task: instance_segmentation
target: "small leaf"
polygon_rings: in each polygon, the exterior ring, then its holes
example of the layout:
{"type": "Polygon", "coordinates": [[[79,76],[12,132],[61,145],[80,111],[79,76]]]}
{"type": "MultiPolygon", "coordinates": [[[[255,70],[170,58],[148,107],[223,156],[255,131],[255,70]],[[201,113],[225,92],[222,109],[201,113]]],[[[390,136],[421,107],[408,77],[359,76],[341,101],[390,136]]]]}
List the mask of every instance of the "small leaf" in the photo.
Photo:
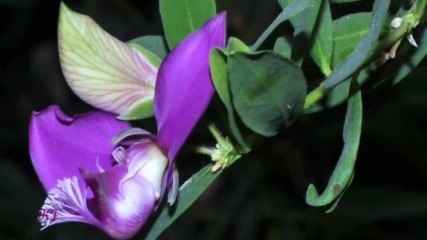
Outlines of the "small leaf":
{"type": "Polygon", "coordinates": [[[233,54],[237,52],[249,53],[251,50],[244,42],[239,39],[234,37],[230,37],[228,41],[228,43],[226,49],[225,48],[226,54],[233,54]]]}
{"type": "Polygon", "coordinates": [[[372,13],[366,12],[362,12],[358,13],[350,14],[333,21],[333,44],[334,48],[332,60],[332,65],[336,66],[340,63],[353,52],[367,34],[369,30],[370,21],[372,17],[372,13]]]}
{"type": "MultiPolygon", "coordinates": [[[[299,66],[301,66],[304,58],[309,49],[310,41],[311,37],[319,12],[320,7],[322,3],[322,0],[317,0],[319,1],[314,1],[306,8],[300,13],[290,19],[291,24],[294,28],[291,59],[299,66]]],[[[279,0],[279,3],[283,9],[289,4],[291,0],[279,0]]]]}
{"type": "Polygon", "coordinates": [[[292,46],[289,40],[285,37],[279,37],[281,38],[277,38],[274,46],[273,51],[283,56],[284,58],[289,59],[290,59],[292,50],[292,46]]]}
{"type": "Polygon", "coordinates": [[[265,136],[272,136],[276,134],[282,124],[290,122],[301,111],[306,95],[306,81],[301,69],[296,66],[290,61],[278,54],[270,51],[251,54],[237,53],[229,56],[228,65],[228,70],[233,101],[236,111],[246,126],[255,132],[265,136]]]}
{"type": "Polygon", "coordinates": [[[152,103],[154,95],[154,87],[158,71],[157,67],[150,62],[149,58],[110,35],[101,28],[90,17],[74,12],[62,2],[60,11],[58,32],[59,40],[59,55],[64,76],[71,89],[83,100],[92,105],[103,110],[119,114],[121,119],[132,119],[149,117],[153,115],[152,103]]]}
{"type": "MultiPolygon", "coordinates": [[[[212,79],[217,92],[220,98],[226,107],[227,111],[229,126],[234,136],[237,141],[243,148],[246,144],[241,134],[236,122],[234,108],[232,104],[231,94],[229,85],[229,81],[227,73],[227,67],[226,56],[221,50],[217,49],[212,49],[210,57],[210,63],[212,79]]],[[[233,49],[233,47],[230,48],[233,49]]]]}
{"type": "Polygon", "coordinates": [[[202,26],[205,22],[216,14],[216,6],[214,0],[160,0],[159,4],[160,6],[160,10],[164,31],[169,48],[172,49],[184,39],[189,34],[202,26]]]}
{"type": "Polygon", "coordinates": [[[370,26],[368,33],[363,40],[351,54],[340,65],[335,67],[329,77],[321,84],[324,89],[329,91],[337,85],[344,81],[357,71],[364,63],[369,56],[376,45],[381,32],[383,26],[387,16],[388,9],[390,4],[390,0],[377,0],[374,4],[373,10],[373,14],[371,19],[370,26]]]}
{"type": "Polygon", "coordinates": [[[318,18],[318,23],[315,33],[314,32],[313,46],[311,49],[310,54],[315,63],[318,65],[324,76],[329,76],[331,72],[331,65],[333,49],[333,25],[332,18],[328,1],[324,0],[322,4],[318,18]]]}
{"type": "Polygon", "coordinates": [[[166,43],[166,42],[163,36],[141,36],[143,37],[136,38],[128,42],[132,47],[135,43],[136,44],[143,47],[159,58],[161,61],[165,58],[168,53],[168,49],[166,43]]]}

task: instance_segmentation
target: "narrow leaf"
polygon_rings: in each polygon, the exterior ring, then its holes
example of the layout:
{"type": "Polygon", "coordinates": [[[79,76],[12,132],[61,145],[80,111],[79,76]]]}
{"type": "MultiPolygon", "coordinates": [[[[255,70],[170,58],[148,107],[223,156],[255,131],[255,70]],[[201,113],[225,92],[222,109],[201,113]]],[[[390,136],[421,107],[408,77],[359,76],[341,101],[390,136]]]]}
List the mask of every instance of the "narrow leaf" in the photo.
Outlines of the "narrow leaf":
{"type": "Polygon", "coordinates": [[[318,65],[324,76],[329,76],[331,72],[331,65],[333,49],[333,25],[332,18],[328,1],[323,0],[320,11],[317,21],[317,25],[313,34],[313,45],[311,49],[310,54],[315,63],[318,65]]]}
{"type": "MultiPolygon", "coordinates": [[[[360,141],[361,133],[363,109],[362,108],[362,100],[360,91],[358,91],[349,99],[343,132],[344,146],[336,167],[323,193],[319,196],[317,189],[313,184],[310,184],[307,190],[306,197],[306,203],[312,206],[323,206],[328,205],[339,199],[343,192],[350,183],[353,177],[355,164],[360,141]]],[[[337,202],[331,207],[334,208],[337,202]]],[[[355,81],[353,85],[358,85],[355,81]]]]}
{"type": "Polygon", "coordinates": [[[207,20],[216,15],[216,6],[214,0],[160,0],[159,4],[160,6],[160,11],[165,35],[169,48],[172,49],[179,43],[189,34],[203,25],[207,20]]]}
{"type": "Polygon", "coordinates": [[[227,110],[228,120],[229,126],[235,138],[240,145],[244,147],[247,145],[244,140],[236,122],[234,108],[232,104],[231,94],[229,85],[229,81],[227,71],[227,63],[225,54],[219,49],[215,49],[211,51],[210,59],[210,63],[212,79],[216,90],[220,98],[224,104],[227,110]]]}
{"type": "MultiPolygon", "coordinates": [[[[304,58],[309,49],[310,41],[311,37],[316,21],[318,17],[320,7],[322,4],[322,0],[317,0],[319,1],[314,1],[305,9],[300,13],[290,19],[291,24],[294,28],[294,35],[292,43],[292,50],[291,59],[299,66],[301,66],[304,58]]],[[[283,9],[290,3],[290,0],[279,0],[279,3],[283,9]]]]}
{"type": "Polygon", "coordinates": [[[281,126],[290,122],[302,109],[306,94],[306,81],[301,69],[296,66],[290,61],[278,54],[270,51],[252,54],[237,53],[229,56],[228,65],[228,70],[233,101],[236,111],[246,126],[255,132],[265,136],[271,136],[275,135],[281,126]]]}

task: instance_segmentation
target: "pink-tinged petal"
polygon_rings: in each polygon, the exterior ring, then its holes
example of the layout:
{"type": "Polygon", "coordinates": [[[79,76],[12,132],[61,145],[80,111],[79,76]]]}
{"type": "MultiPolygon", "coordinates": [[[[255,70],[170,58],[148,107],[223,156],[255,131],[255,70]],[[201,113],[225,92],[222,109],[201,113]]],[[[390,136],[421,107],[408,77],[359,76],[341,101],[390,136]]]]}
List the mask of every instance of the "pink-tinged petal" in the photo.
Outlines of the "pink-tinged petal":
{"type": "Polygon", "coordinates": [[[89,171],[82,169],[81,173],[89,186],[95,194],[96,204],[103,230],[107,232],[112,237],[120,239],[126,239],[132,237],[144,224],[154,211],[159,199],[162,179],[168,160],[154,142],[147,138],[145,141],[137,142],[126,150],[126,161],[115,166],[111,169],[99,174],[93,174],[89,171]]]}
{"type": "MultiPolygon", "coordinates": [[[[98,166],[104,169],[111,168],[113,162],[111,154],[115,147],[111,144],[112,137],[130,127],[128,123],[117,120],[113,114],[102,112],[93,112],[76,116],[73,118],[67,116],[56,106],[52,106],[41,112],[35,112],[31,118],[29,136],[29,141],[30,153],[33,165],[46,191],[48,191],[57,185],[58,180],[75,176],[79,177],[79,185],[80,189],[85,189],[84,181],[80,177],[79,168],[83,167],[93,172],[99,172],[98,166]]],[[[92,194],[88,194],[89,199],[92,194]]]]}
{"type": "Polygon", "coordinates": [[[163,150],[168,153],[169,161],[173,160],[194,126],[207,107],[214,91],[211,79],[209,63],[209,57],[211,49],[215,47],[223,48],[225,44],[225,30],[226,17],[225,13],[220,13],[209,21],[200,29],[191,34],[169,54],[160,67],[156,86],[154,103],[155,105],[155,115],[158,125],[158,141],[163,150]]]}
{"type": "Polygon", "coordinates": [[[82,99],[93,106],[106,111],[121,114],[120,119],[134,119],[148,117],[153,115],[153,104],[154,89],[160,59],[154,59],[154,55],[138,46],[137,50],[118,40],[106,32],[89,17],[75,12],[62,3],[60,11],[58,31],[60,60],[64,76],[71,89],[82,99]]]}

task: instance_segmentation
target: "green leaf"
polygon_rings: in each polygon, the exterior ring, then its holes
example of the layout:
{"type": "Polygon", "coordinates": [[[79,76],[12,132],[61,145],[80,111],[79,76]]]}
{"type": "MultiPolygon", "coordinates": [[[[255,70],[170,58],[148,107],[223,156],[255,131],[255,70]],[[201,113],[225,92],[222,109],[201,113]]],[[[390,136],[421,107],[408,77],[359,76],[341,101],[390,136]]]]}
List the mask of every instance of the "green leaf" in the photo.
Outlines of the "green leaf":
{"type": "Polygon", "coordinates": [[[214,0],[160,0],[159,4],[160,6],[160,12],[164,31],[169,48],[172,49],[184,39],[189,34],[202,26],[205,22],[216,14],[216,6],[214,0]]]}
{"type": "Polygon", "coordinates": [[[212,183],[223,171],[218,171],[214,173],[211,170],[213,166],[209,164],[194,175],[184,183],[181,186],[179,192],[179,197],[174,206],[174,210],[171,214],[171,209],[164,205],[161,211],[152,225],[146,237],[147,240],[152,240],[157,239],[162,232],[170,225],[183,213],[187,210],[212,183]]]}
{"type": "Polygon", "coordinates": [[[324,76],[329,76],[331,73],[331,65],[333,49],[333,25],[332,18],[328,1],[323,0],[317,22],[317,26],[314,33],[313,46],[311,49],[310,54],[315,63],[318,65],[324,76]]]}
{"type": "Polygon", "coordinates": [[[386,19],[388,10],[390,4],[390,0],[377,0],[374,4],[373,14],[370,25],[369,32],[363,40],[358,46],[352,53],[352,54],[345,59],[344,62],[334,68],[330,76],[321,84],[322,88],[326,90],[330,90],[337,85],[344,81],[357,71],[365,62],[368,58],[373,50],[381,33],[382,27],[386,19]]]}
{"type": "MultiPolygon", "coordinates": [[[[243,147],[247,146],[244,140],[236,122],[234,108],[232,102],[228,76],[227,73],[227,63],[226,56],[221,50],[217,49],[212,49],[210,57],[210,63],[212,79],[217,92],[220,98],[224,104],[226,108],[228,116],[228,120],[229,126],[237,142],[243,147]]],[[[229,44],[230,48],[233,49],[232,44],[229,44]]]]}
{"type": "Polygon", "coordinates": [[[276,18],[271,24],[261,35],[256,41],[251,48],[254,51],[258,49],[261,45],[268,37],[280,24],[298,14],[308,7],[311,1],[312,0],[293,0],[276,18]]]}
{"type": "Polygon", "coordinates": [[[249,53],[251,50],[244,42],[239,39],[234,37],[230,37],[228,40],[227,46],[225,50],[227,55],[229,54],[233,54],[236,52],[240,52],[249,53]]]}
{"type": "Polygon", "coordinates": [[[333,46],[334,48],[332,60],[332,65],[336,66],[340,63],[352,53],[360,43],[369,31],[369,27],[372,13],[368,12],[359,12],[361,13],[350,14],[333,21],[333,46]]]}
{"type": "Polygon", "coordinates": [[[367,1],[365,0],[328,0],[332,3],[343,3],[356,2],[367,1]]]}
{"type": "Polygon", "coordinates": [[[166,42],[163,36],[141,36],[143,37],[136,38],[128,42],[131,46],[138,45],[143,47],[159,58],[161,61],[165,58],[168,53],[168,49],[166,43],[166,42]]]}
{"type": "Polygon", "coordinates": [[[229,56],[228,63],[228,70],[233,103],[238,114],[246,126],[256,133],[266,136],[271,136],[275,135],[282,124],[290,122],[301,111],[306,95],[306,81],[301,69],[294,65],[291,61],[284,58],[279,54],[269,51],[252,54],[237,53],[229,56]]]}
{"type": "MultiPolygon", "coordinates": [[[[362,104],[362,99],[360,91],[358,91],[349,99],[343,133],[344,146],[336,167],[323,193],[319,196],[318,192],[313,184],[310,184],[307,190],[306,197],[306,203],[312,206],[325,206],[330,204],[339,199],[343,192],[349,185],[353,177],[355,164],[361,136],[362,120],[363,111],[362,104]]],[[[331,211],[336,206],[337,202],[336,201],[327,212],[331,211]]],[[[355,87],[357,84],[355,81],[354,83],[355,87]]]]}
{"type": "MultiPolygon", "coordinates": [[[[294,28],[294,37],[292,43],[292,50],[291,59],[299,66],[301,66],[304,58],[309,49],[310,41],[311,37],[316,21],[318,17],[319,11],[322,1],[318,0],[319,1],[314,1],[306,8],[300,13],[290,19],[291,24],[294,28]]],[[[283,9],[289,4],[290,0],[279,0],[279,3],[283,9]]]]}
{"type": "Polygon", "coordinates": [[[279,37],[281,38],[277,38],[274,46],[273,51],[281,55],[285,58],[290,59],[291,56],[292,46],[289,40],[285,37],[279,37]]]}

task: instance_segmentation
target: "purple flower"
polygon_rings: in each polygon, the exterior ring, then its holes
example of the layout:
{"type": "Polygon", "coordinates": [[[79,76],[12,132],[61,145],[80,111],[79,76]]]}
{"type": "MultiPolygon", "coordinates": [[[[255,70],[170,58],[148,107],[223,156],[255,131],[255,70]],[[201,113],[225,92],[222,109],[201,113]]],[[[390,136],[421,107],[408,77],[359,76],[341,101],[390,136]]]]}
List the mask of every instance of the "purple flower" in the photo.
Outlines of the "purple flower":
{"type": "Polygon", "coordinates": [[[94,112],[76,116],[72,118],[67,116],[57,107],[53,106],[41,112],[34,113],[30,125],[30,153],[34,167],[48,195],[42,209],[47,210],[51,209],[56,211],[55,222],[48,218],[41,218],[42,227],[45,228],[53,224],[64,222],[84,222],[98,227],[114,238],[125,239],[132,237],[143,225],[158,205],[164,193],[168,192],[168,202],[173,204],[178,190],[178,176],[174,163],[175,156],[209,103],[214,90],[210,77],[209,60],[210,50],[215,47],[225,47],[225,13],[221,13],[207,22],[202,28],[192,33],[167,56],[159,70],[154,99],[155,115],[158,125],[158,135],[154,136],[142,129],[132,128],[128,123],[117,120],[115,115],[104,112],[94,112]]]}

